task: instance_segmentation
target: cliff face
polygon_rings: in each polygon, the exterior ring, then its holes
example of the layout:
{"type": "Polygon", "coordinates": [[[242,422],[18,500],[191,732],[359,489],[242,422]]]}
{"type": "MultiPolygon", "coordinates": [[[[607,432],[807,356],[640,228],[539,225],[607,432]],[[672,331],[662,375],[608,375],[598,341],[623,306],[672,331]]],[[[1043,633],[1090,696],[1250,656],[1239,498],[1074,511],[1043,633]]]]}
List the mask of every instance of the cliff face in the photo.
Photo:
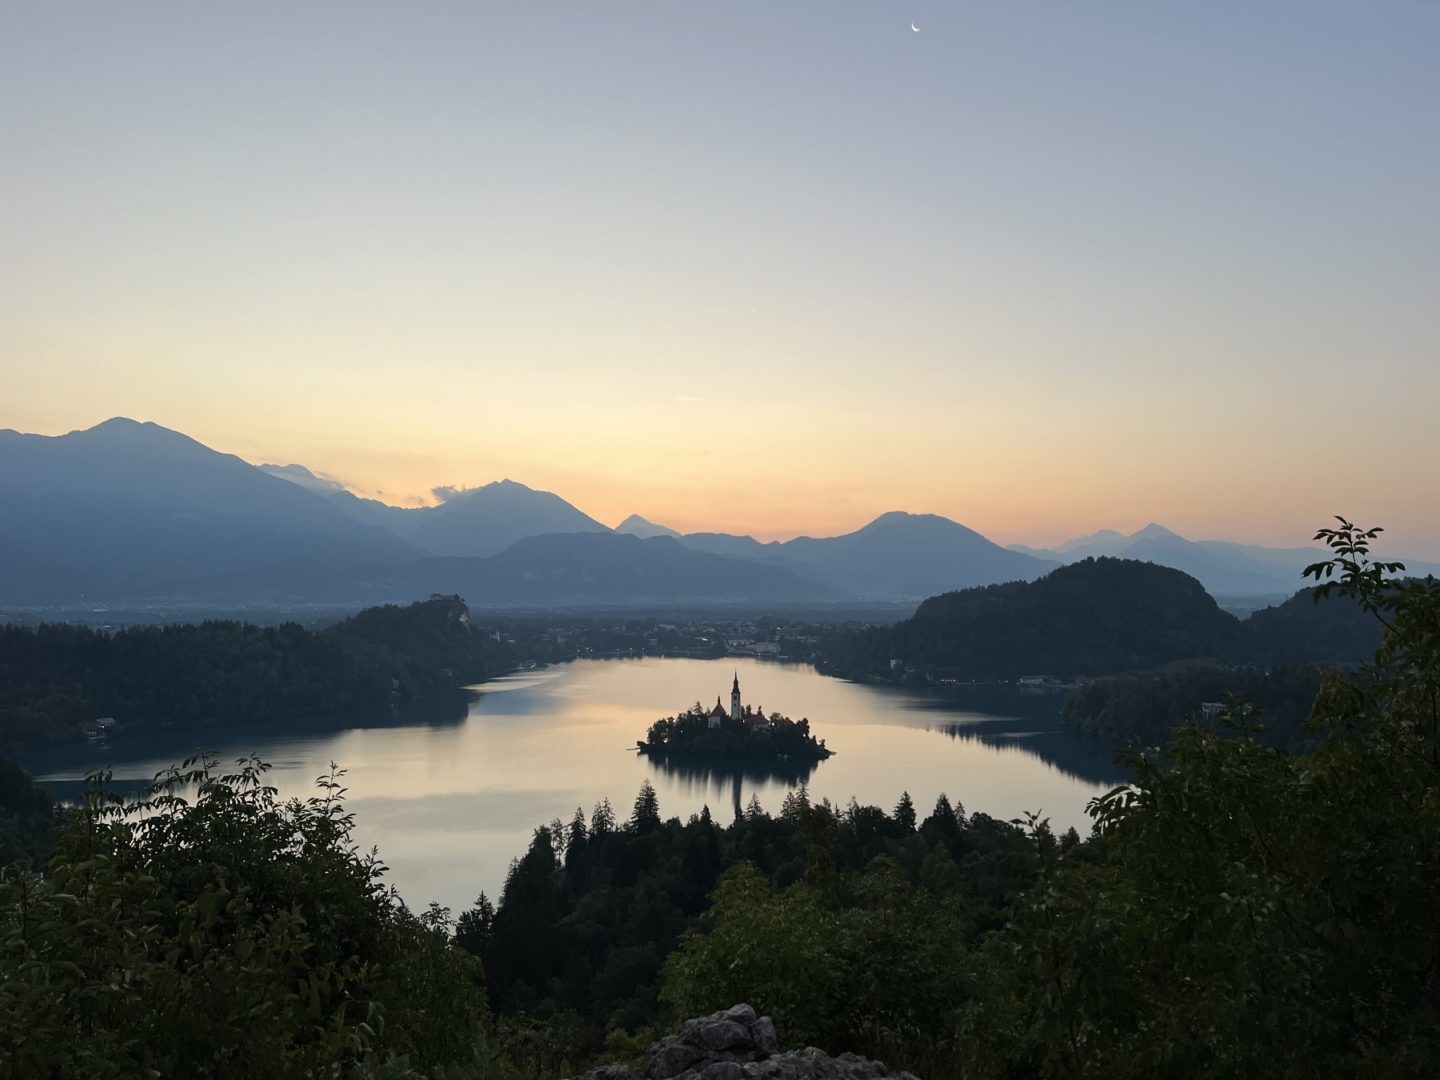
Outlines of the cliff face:
{"type": "MultiPolygon", "coordinates": [[[[780,1053],[773,1023],[769,1017],[758,1017],[751,1005],[741,1004],[709,1016],[685,1021],[677,1032],[653,1044],[647,1052],[640,1076],[645,1080],[878,1080],[894,1076],[899,1080],[918,1080],[910,1073],[891,1074],[884,1064],[844,1052],[835,1058],[814,1047],[780,1053]]],[[[587,1073],[579,1080],[640,1080],[629,1067],[608,1066],[587,1073]]]]}

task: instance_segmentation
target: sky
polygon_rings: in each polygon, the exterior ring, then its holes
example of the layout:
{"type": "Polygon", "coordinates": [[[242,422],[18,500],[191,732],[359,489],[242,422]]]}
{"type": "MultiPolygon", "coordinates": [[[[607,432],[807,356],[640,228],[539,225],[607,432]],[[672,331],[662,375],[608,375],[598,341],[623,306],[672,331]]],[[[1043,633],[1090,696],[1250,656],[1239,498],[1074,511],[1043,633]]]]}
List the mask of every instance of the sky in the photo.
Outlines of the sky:
{"type": "Polygon", "coordinates": [[[1001,542],[1049,543],[1092,531],[1161,522],[1187,535],[1298,546],[1334,513],[1386,528],[1411,556],[1440,555],[1440,2],[799,2],[44,4],[0,0],[0,426],[55,435],[118,415],[154,421],[252,461],[296,462],[398,506],[433,500],[431,489],[510,478],[558,493],[609,524],[635,512],[678,529],[748,532],[766,539],[845,532],[890,509],[946,514],[1001,542]]]}

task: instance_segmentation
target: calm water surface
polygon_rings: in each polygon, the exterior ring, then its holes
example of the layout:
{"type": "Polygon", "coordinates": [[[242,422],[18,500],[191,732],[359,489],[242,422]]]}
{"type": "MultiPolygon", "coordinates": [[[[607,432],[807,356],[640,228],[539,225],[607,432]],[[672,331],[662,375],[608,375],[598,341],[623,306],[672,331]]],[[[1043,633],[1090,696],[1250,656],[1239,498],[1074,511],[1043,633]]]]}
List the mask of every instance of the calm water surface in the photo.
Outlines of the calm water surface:
{"type": "Polygon", "coordinates": [[[69,746],[33,754],[24,763],[59,795],[72,794],[87,770],[106,765],[120,782],[142,780],[206,746],[228,760],[254,752],[273,765],[269,780],[284,796],[312,794],[314,780],[334,761],[344,767],[360,845],[378,847],[403,897],[416,908],[432,900],[463,911],[482,889],[496,898],[511,859],[524,851],[536,826],[608,798],[623,821],[644,778],[656,786],[663,815],[684,817],[706,805],[724,822],[754,794],[768,810],[777,811],[786,791],[805,781],[815,799],[893,806],[904,789],[910,792],[922,818],[942,791],[971,811],[1008,819],[1028,810],[1041,810],[1057,828],[1090,828],[1084,809],[1088,799],[1125,778],[1108,751],[1091,739],[1059,730],[1060,695],[981,687],[915,691],[863,686],[821,676],[812,668],[759,662],[651,659],[576,662],[476,686],[471,700],[356,718],[352,726],[305,723],[117,739],[112,747],[69,746]],[[745,702],[810,722],[837,754],[824,762],[787,772],[756,765],[721,771],[655,763],[633,751],[651,721],[722,694],[727,708],[733,671],[738,671],[745,702]]]}

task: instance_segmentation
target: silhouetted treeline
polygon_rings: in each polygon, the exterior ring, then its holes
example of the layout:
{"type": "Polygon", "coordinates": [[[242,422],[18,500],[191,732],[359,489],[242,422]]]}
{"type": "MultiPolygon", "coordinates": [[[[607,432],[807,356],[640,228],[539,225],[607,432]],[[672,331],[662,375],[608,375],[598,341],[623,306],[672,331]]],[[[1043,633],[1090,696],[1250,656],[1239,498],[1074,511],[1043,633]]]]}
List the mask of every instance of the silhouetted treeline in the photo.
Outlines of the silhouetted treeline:
{"type": "Polygon", "coordinates": [[[1257,612],[1244,622],[1223,611],[1195,579],[1177,570],[1134,560],[1098,558],[1067,565],[1034,582],[1017,582],[947,593],[924,601],[913,617],[890,627],[827,635],[822,641],[819,666],[825,673],[867,681],[1010,680],[1035,673],[1063,678],[1147,671],[1178,662],[1250,665],[1359,662],[1372,654],[1379,643],[1379,627],[1353,601],[1338,597],[1316,605],[1308,588],[1278,607],[1257,612]]]}
{"type": "Polygon", "coordinates": [[[0,747],[82,739],[100,717],[114,718],[116,730],[193,727],[326,714],[477,680],[507,669],[513,663],[508,647],[471,628],[463,604],[453,600],[435,600],[407,606],[368,609],[324,631],[309,631],[292,622],[269,628],[231,621],[124,629],[113,634],[69,624],[46,624],[32,628],[0,626],[0,747]]]}
{"type": "Polygon", "coordinates": [[[0,758],[0,868],[21,858],[39,862],[48,857],[53,848],[55,828],[58,823],[58,813],[48,794],[38,785],[13,761],[0,758]]]}
{"type": "MultiPolygon", "coordinates": [[[[899,957],[929,949],[954,950],[1003,925],[1007,904],[1034,880],[1039,861],[1023,830],[979,813],[969,816],[943,796],[921,821],[907,793],[893,811],[851,803],[847,809],[810,801],[804,787],[789,796],[775,817],[754,802],[727,827],[713,821],[708,808],[688,821],[662,820],[654,790],[645,784],[627,821],[618,822],[607,801],[585,815],[537,829],[529,850],[511,867],[498,908],[485,897],[459,919],[457,941],[484,960],[492,1006],[504,1014],[522,1013],[549,1024],[551,1037],[567,1041],[573,1061],[595,1052],[607,1030],[647,1028],[672,1013],[660,1000],[663,965],[683,934],[710,905],[710,895],[727,870],[744,863],[761,883],[753,888],[808,886],[835,912],[885,908],[884,918],[862,922],[866,941],[849,943],[857,956],[873,949],[899,957]]],[[[943,985],[939,970],[896,965],[889,975],[897,1008],[913,1009],[920,999],[937,1021],[955,1006],[957,987],[943,985]]],[[[823,1030],[788,1032],[796,1040],[829,1038],[834,1045],[853,1046],[852,1009],[836,1011],[823,1030]]],[[[874,1008],[880,993],[856,998],[856,1007],[874,1008]]],[[[778,929],[770,946],[781,951],[790,945],[778,929]]],[[[1072,831],[1060,844],[1068,850],[1080,840],[1072,831]]]]}

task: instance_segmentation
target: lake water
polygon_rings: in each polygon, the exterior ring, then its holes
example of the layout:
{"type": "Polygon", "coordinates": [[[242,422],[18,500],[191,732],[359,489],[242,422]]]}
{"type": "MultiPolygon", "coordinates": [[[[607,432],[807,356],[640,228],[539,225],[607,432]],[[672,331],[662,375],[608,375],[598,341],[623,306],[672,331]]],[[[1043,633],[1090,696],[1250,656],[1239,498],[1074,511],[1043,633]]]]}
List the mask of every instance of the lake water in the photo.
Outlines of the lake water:
{"type": "Polygon", "coordinates": [[[433,899],[459,912],[482,890],[497,898],[510,860],[523,852],[536,826],[610,799],[619,820],[627,818],[637,790],[647,777],[656,787],[663,816],[686,816],[706,805],[724,823],[755,794],[767,810],[777,811],[786,791],[805,781],[813,797],[890,806],[908,789],[922,819],[942,791],[965,808],[1008,820],[1028,810],[1043,811],[1058,831],[1072,825],[1087,834],[1086,801],[1125,779],[1107,750],[1091,739],[1059,729],[1060,696],[990,686],[910,690],[859,685],[821,676],[811,667],[760,662],[649,658],[577,661],[476,686],[470,699],[433,703],[351,720],[149,735],[115,740],[113,746],[60,746],[30,755],[23,763],[58,795],[73,795],[87,770],[109,766],[117,782],[142,781],[205,746],[227,761],[254,752],[273,765],[269,780],[284,796],[312,794],[314,780],[334,761],[344,767],[360,845],[377,847],[403,897],[417,909],[433,899]],[[652,720],[722,696],[728,709],[732,672],[738,672],[745,703],[811,721],[812,731],[836,752],[831,759],[787,773],[761,765],[717,770],[653,762],[633,750],[652,720]]]}

